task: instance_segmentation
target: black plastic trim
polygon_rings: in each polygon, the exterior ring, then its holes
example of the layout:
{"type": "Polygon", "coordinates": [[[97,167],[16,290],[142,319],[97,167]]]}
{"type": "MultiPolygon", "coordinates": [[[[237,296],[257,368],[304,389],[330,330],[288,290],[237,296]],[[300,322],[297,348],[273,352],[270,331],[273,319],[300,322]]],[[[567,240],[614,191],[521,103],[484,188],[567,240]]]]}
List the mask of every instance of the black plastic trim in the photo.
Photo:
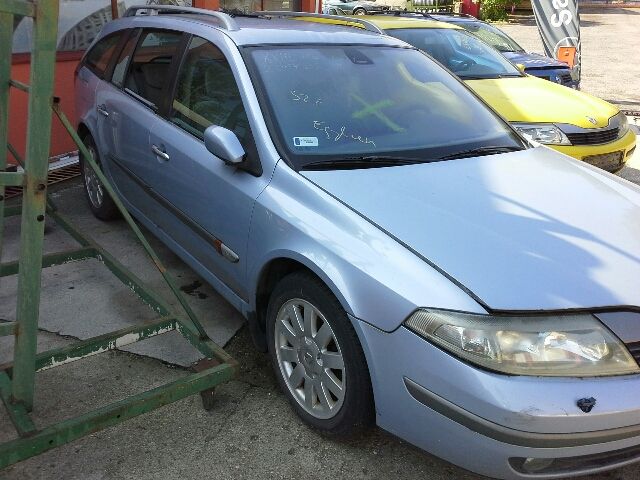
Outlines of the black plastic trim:
{"type": "Polygon", "coordinates": [[[111,155],[110,160],[129,177],[133,181],[162,206],[173,214],[183,223],[187,226],[194,232],[217,250],[217,245],[221,241],[210,233],[199,224],[193,220],[181,210],[166,199],[141,179],[120,161],[111,155]]]}

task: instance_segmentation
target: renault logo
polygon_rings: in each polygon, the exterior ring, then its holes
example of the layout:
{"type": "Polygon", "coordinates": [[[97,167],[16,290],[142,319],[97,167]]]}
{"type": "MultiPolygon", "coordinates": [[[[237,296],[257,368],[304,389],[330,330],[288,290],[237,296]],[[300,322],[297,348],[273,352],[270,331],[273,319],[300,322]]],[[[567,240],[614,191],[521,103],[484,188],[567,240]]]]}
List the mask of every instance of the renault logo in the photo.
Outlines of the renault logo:
{"type": "Polygon", "coordinates": [[[591,124],[596,125],[597,125],[597,120],[592,117],[588,116],[586,116],[587,119],[591,124]]]}
{"type": "Polygon", "coordinates": [[[588,413],[591,411],[596,404],[596,399],[592,397],[588,398],[584,398],[580,399],[577,401],[577,405],[583,412],[588,413]]]}

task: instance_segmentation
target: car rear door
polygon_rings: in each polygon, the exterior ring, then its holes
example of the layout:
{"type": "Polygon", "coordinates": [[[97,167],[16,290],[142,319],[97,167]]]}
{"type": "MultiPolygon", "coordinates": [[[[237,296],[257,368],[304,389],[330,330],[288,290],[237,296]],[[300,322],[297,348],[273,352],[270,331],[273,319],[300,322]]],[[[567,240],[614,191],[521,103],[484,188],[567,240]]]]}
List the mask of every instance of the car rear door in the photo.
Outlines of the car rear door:
{"type": "Polygon", "coordinates": [[[126,31],[118,31],[104,37],[91,47],[78,65],[75,75],[75,107],[77,117],[92,127],[96,127],[97,115],[95,101],[95,97],[96,91],[104,78],[108,75],[109,66],[112,61],[112,57],[118,52],[126,34],[126,31]]]}
{"type": "Polygon", "coordinates": [[[135,29],[125,44],[114,66],[110,82],[102,82],[96,92],[96,105],[98,116],[98,134],[103,166],[114,182],[117,189],[135,215],[143,216],[158,226],[161,220],[155,200],[149,193],[148,180],[159,161],[151,150],[149,141],[150,129],[157,118],[157,114],[167,94],[172,63],[177,60],[179,51],[182,47],[183,33],[170,30],[148,29],[135,29]]]}
{"type": "Polygon", "coordinates": [[[157,193],[172,224],[169,234],[194,258],[228,288],[241,298],[246,299],[245,275],[245,255],[251,211],[255,200],[269,181],[261,173],[251,130],[234,70],[223,52],[224,43],[220,42],[221,48],[202,38],[193,35],[187,44],[181,66],[174,82],[174,94],[164,116],[155,123],[150,134],[150,148],[155,151],[155,169],[149,176],[152,189],[157,193]],[[219,125],[233,131],[257,168],[252,173],[224,163],[207,150],[203,142],[204,130],[211,125],[219,125]]]}

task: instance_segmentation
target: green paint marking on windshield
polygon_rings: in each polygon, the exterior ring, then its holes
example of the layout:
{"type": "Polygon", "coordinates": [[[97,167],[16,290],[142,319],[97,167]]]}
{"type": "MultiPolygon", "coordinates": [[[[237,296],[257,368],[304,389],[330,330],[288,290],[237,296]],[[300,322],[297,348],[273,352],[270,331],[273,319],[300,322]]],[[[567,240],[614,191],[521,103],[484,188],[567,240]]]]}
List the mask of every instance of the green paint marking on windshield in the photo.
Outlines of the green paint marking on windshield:
{"type": "Polygon", "coordinates": [[[394,132],[403,132],[405,129],[391,120],[384,114],[378,110],[394,105],[393,100],[385,100],[372,104],[369,103],[357,95],[353,93],[350,95],[357,101],[363,105],[363,109],[353,113],[351,117],[358,119],[364,118],[365,116],[374,115],[386,125],[394,132]]]}

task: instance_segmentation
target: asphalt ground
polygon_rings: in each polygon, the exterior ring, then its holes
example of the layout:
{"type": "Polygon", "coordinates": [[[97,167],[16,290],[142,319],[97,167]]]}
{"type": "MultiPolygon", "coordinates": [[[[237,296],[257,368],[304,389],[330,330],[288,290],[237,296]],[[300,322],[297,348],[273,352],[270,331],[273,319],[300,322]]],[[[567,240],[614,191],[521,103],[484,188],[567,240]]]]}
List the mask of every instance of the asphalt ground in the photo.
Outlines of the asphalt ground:
{"type": "MultiPolygon", "coordinates": [[[[210,288],[203,284],[188,289],[190,303],[204,318],[207,330],[222,343],[235,334],[224,348],[240,362],[241,370],[237,379],[218,387],[215,408],[205,411],[196,395],[1,470],[0,479],[9,480],[55,479],[101,480],[132,479],[328,479],[477,479],[481,478],[426,453],[376,428],[357,438],[339,440],[325,437],[306,427],[298,420],[278,388],[267,357],[254,349],[238,314],[210,288]]],[[[38,426],[44,426],[174,380],[187,373],[186,365],[193,360],[192,353],[174,338],[148,346],[107,353],[38,374],[34,417],[38,426]]],[[[105,267],[90,265],[84,270],[76,264],[66,267],[56,267],[47,278],[39,344],[40,350],[53,348],[130,323],[145,315],[137,304],[114,282],[97,271],[105,267]]],[[[80,184],[76,180],[59,186],[53,195],[67,213],[101,242],[118,250],[120,258],[157,288],[162,288],[122,223],[104,224],[93,220],[84,201],[80,184]]],[[[198,285],[199,277],[154,240],[163,258],[184,287],[198,285]]],[[[582,479],[634,480],[640,478],[640,465],[582,479]]],[[[615,95],[628,101],[638,99],[637,83],[615,82],[619,86],[606,91],[604,97],[615,95]]],[[[640,152],[636,153],[619,175],[640,185],[640,152]]],[[[532,25],[508,25],[519,42],[534,41],[538,31],[532,25]]],[[[7,282],[0,284],[0,318],[11,319],[12,309],[3,312],[15,286],[7,282]]],[[[0,442],[16,437],[0,406],[0,442]]],[[[603,35],[609,35],[609,13],[591,20],[584,12],[582,16],[601,29],[603,35]]],[[[0,364],[11,356],[11,345],[4,340],[0,345],[0,364]]],[[[61,233],[54,227],[49,235],[48,245],[59,244],[61,233]]],[[[584,46],[584,58],[609,57],[590,54],[584,46]]],[[[15,238],[5,253],[15,254],[15,238]]],[[[587,33],[583,27],[583,41],[600,30],[587,33]]],[[[590,85],[585,69],[583,89],[590,85]]],[[[635,79],[640,71],[632,64],[635,79]]]]}

